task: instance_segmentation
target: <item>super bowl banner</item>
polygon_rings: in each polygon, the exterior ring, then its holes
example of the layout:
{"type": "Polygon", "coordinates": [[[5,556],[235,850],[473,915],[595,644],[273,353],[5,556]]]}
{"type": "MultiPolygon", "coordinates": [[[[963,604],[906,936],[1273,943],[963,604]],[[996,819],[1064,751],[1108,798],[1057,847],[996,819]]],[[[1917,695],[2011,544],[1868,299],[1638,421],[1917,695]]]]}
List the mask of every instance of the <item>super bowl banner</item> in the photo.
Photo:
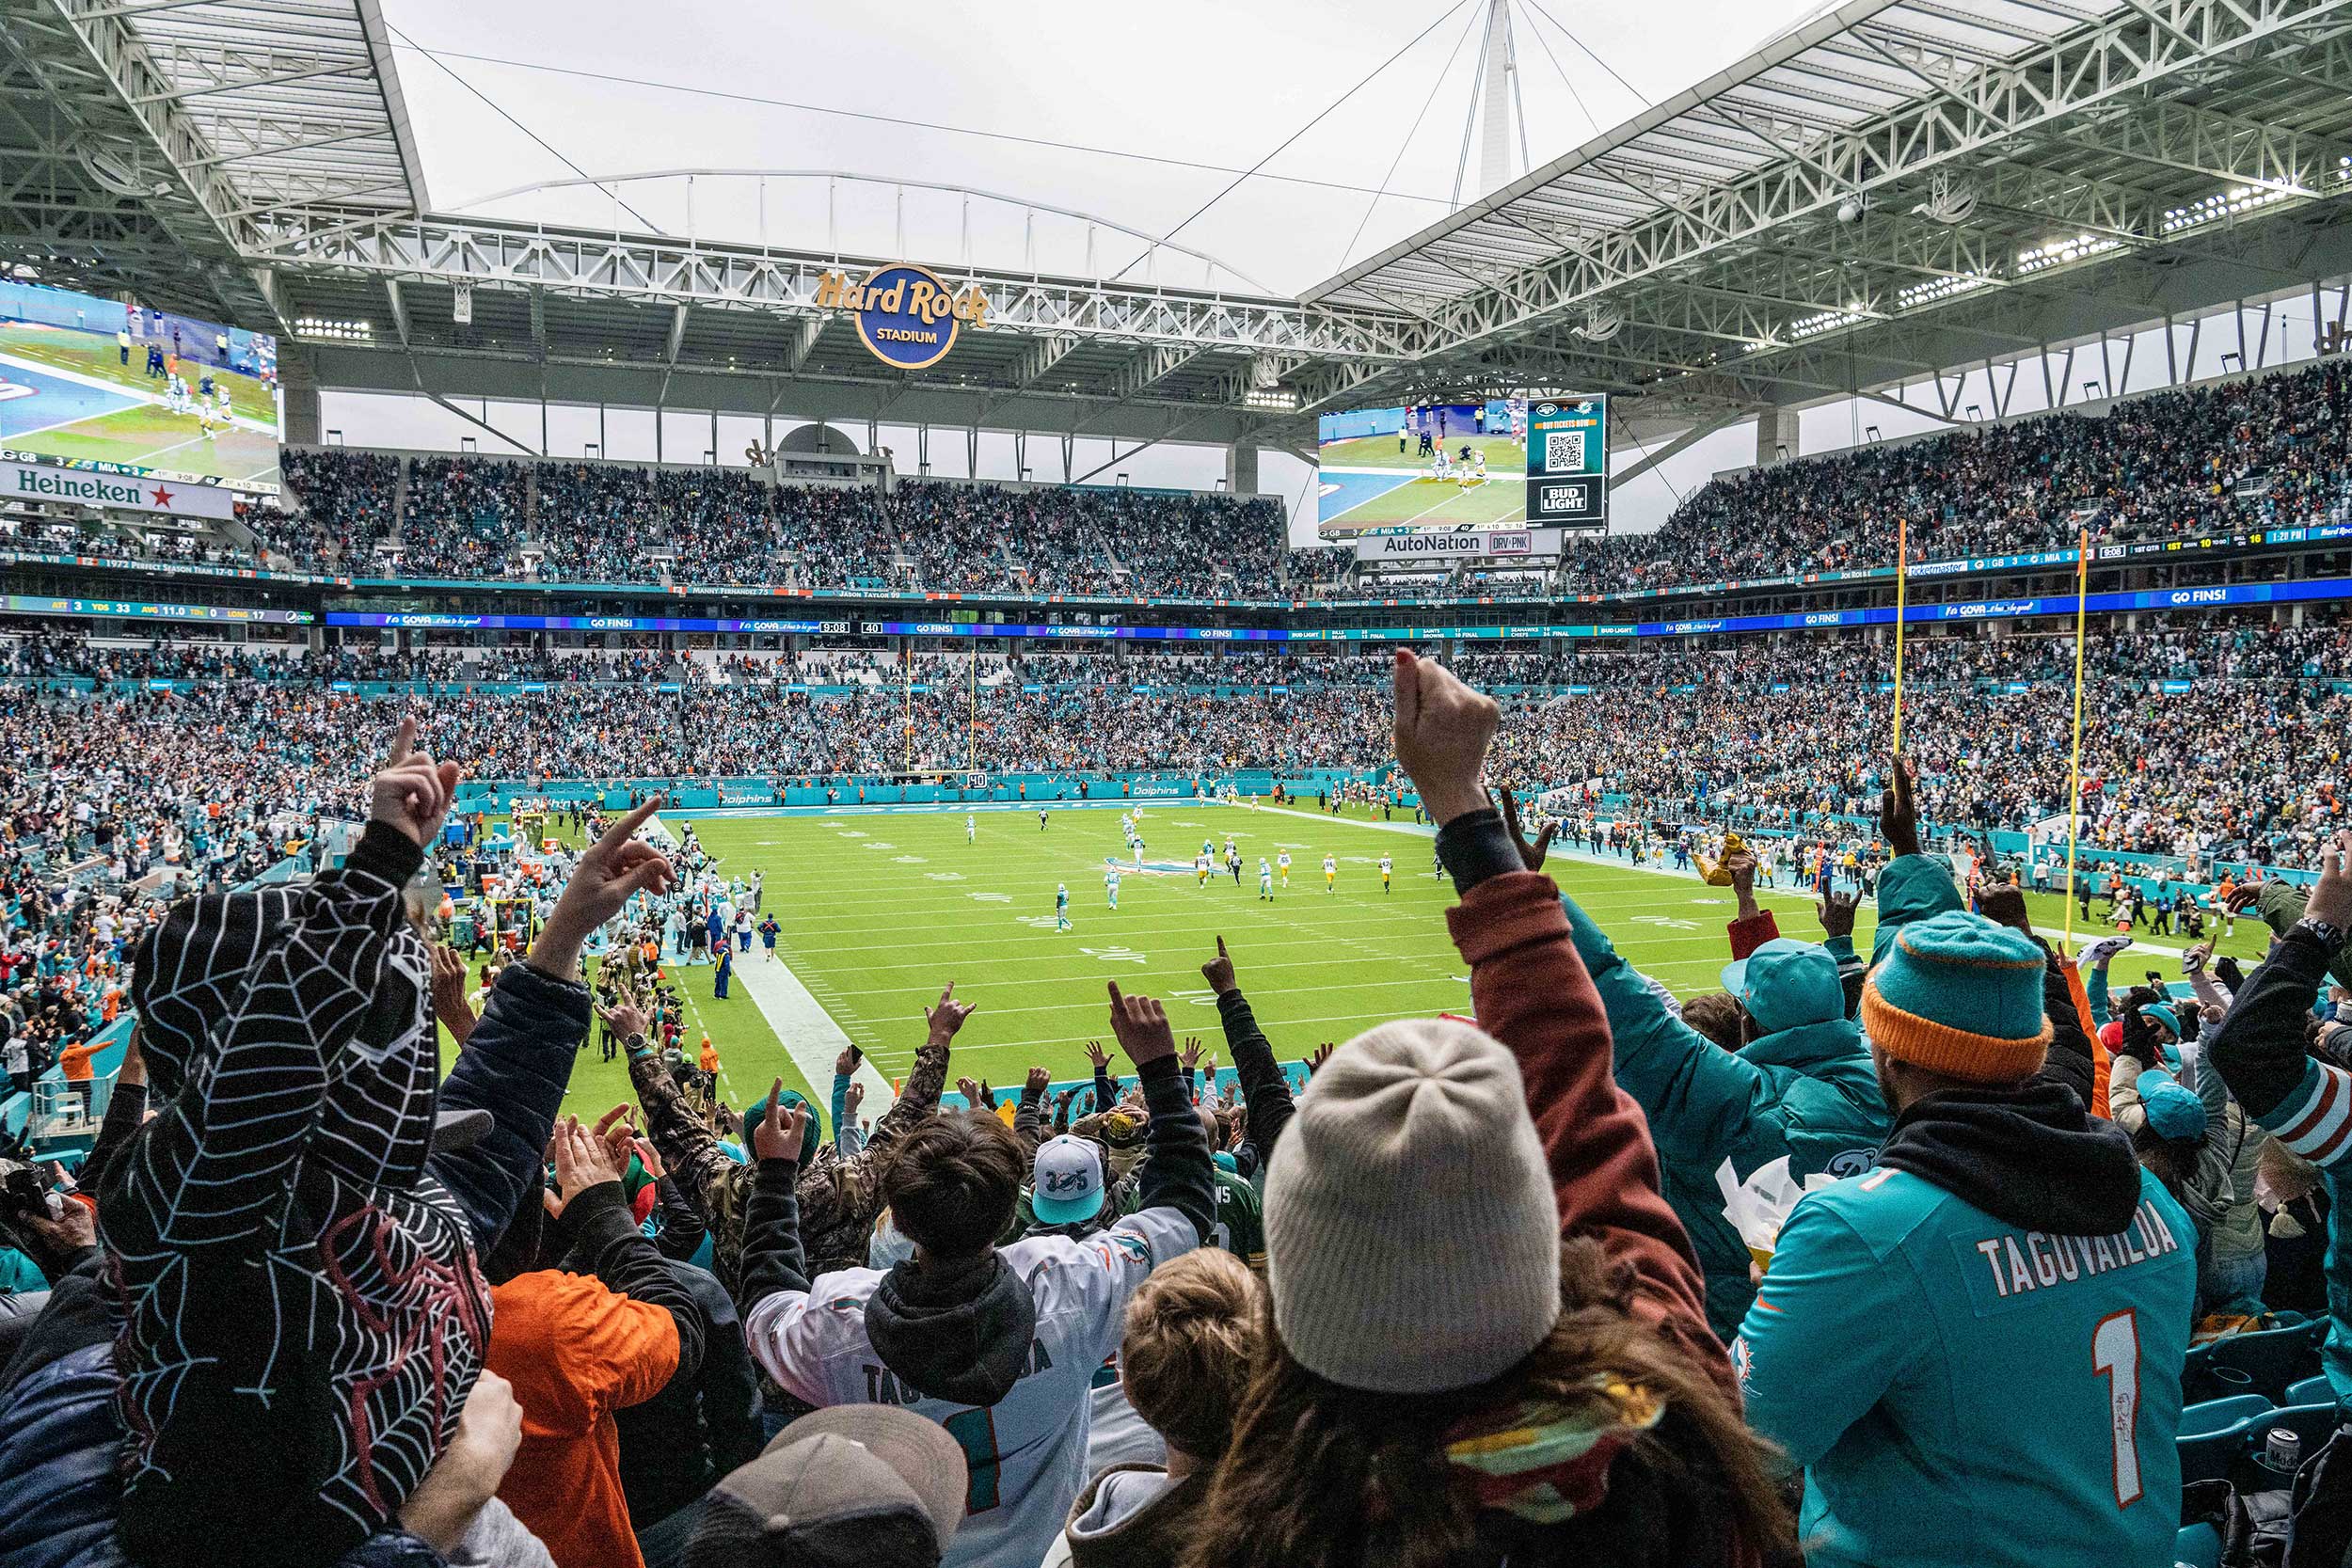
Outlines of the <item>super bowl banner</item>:
{"type": "Polygon", "coordinates": [[[814,303],[820,309],[851,313],[861,341],[875,356],[897,370],[921,370],[937,362],[952,349],[962,325],[984,330],[990,303],[976,286],[956,292],[928,269],[910,264],[894,264],[879,268],[861,283],[850,281],[845,274],[832,271],[821,276],[814,303]]]}
{"type": "Polygon", "coordinates": [[[151,476],[139,477],[84,468],[0,460],[0,493],[16,499],[62,501],[102,508],[226,520],[234,515],[234,496],[227,490],[209,485],[177,483],[151,476]]]}

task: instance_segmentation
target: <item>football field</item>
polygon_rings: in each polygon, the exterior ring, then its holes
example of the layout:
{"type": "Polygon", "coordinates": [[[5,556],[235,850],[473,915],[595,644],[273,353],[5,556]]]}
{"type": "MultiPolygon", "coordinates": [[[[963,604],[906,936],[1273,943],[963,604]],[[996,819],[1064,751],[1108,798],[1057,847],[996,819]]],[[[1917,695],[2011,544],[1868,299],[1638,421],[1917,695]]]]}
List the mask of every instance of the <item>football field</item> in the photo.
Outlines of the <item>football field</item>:
{"type": "Polygon", "coordinates": [[[1524,517],[1525,446],[1509,436],[1455,433],[1442,444],[1456,458],[1465,445],[1486,454],[1489,478],[1471,484],[1429,477],[1430,459],[1418,455],[1418,438],[1407,435],[1401,451],[1396,435],[1359,436],[1321,446],[1318,525],[1356,528],[1416,524],[1434,528],[1456,524],[1488,524],[1518,521],[1524,517]]]}
{"type": "Polygon", "coordinates": [[[161,382],[145,376],[145,345],[134,346],[129,366],[122,365],[113,336],[23,322],[0,323],[0,446],[47,456],[113,462],[182,474],[256,482],[274,480],[278,468],[276,388],[251,376],[213,366],[194,370],[189,378],[208,372],[227,386],[236,421],[208,437],[193,414],[167,413],[161,398],[161,382]]]}
{"type": "MultiPolygon", "coordinates": [[[[739,955],[728,999],[716,999],[710,966],[671,966],[686,1002],[689,1052],[707,1029],[723,1056],[723,1099],[740,1106],[779,1076],[824,1104],[834,1053],[854,1041],[887,1080],[902,1080],[924,1036],[923,1011],[949,980],[977,1008],[957,1039],[948,1083],[965,1074],[1006,1092],[1039,1064],[1061,1085],[1088,1079],[1087,1041],[1108,1043],[1106,983],[1164,1000],[1180,1038],[1194,1034],[1230,1069],[1214,1001],[1199,971],[1225,937],[1243,989],[1283,1062],[1390,1019],[1470,1010],[1467,974],[1447,935],[1442,913],[1454,900],[1450,881],[1431,876],[1430,832],[1366,816],[1169,802],[1146,805],[1146,858],[1177,869],[1135,875],[1114,808],[1054,809],[1041,832],[1034,811],[979,810],[971,845],[960,811],[696,818],[696,833],[728,876],[765,872],[765,908],[781,922],[777,961],[739,955]],[[1240,886],[1221,870],[1200,886],[1189,864],[1204,837],[1220,852],[1229,832],[1245,856],[1240,886]],[[1269,902],[1257,897],[1257,858],[1292,855],[1291,883],[1269,902]],[[1113,912],[1104,884],[1106,856],[1127,867],[1113,912]],[[1056,929],[1056,883],[1069,885],[1073,929],[1056,929]],[[1327,849],[1339,860],[1335,891],[1327,894],[1319,865],[1327,849]],[[1384,851],[1394,858],[1392,891],[1383,894],[1375,863],[1384,851]]],[[[1733,895],[1687,877],[1556,852],[1547,868],[1594,916],[1633,963],[1684,997],[1718,989],[1733,895]]],[[[580,1053],[567,1107],[584,1115],[631,1098],[621,1063],[603,1064],[595,1045],[580,1053]]],[[[2119,987],[2153,967],[2177,976],[2179,939],[2148,937],[2114,969],[2119,987]]],[[[1809,895],[1758,890],[1790,938],[1820,940],[1809,895]]],[[[2057,898],[2033,898],[2033,918],[2055,940],[2065,916],[2057,898]]],[[[2248,920],[2223,950],[2259,958],[2261,926],[2248,920]]],[[[1864,905],[1856,943],[1867,955],[1874,912],[1864,905]]],[[[2077,927],[2077,945],[2104,929],[2077,927]]]]}

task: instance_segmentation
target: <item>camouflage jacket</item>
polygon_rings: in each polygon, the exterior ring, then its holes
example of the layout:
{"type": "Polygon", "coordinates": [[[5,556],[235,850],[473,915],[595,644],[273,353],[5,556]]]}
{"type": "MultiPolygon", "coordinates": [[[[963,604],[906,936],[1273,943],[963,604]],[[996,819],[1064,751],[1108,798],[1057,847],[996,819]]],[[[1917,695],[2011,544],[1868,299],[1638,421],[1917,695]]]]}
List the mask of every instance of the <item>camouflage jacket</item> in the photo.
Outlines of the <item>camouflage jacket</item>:
{"type": "MultiPolygon", "coordinates": [[[[796,1189],[810,1278],[834,1270],[866,1265],[872,1227],[882,1206],[879,1177],[884,1160],[899,1136],[935,1113],[946,1079],[948,1047],[926,1042],[896,1104],[877,1121],[865,1151],[844,1157],[827,1138],[803,1164],[796,1189]]],[[[657,1053],[640,1052],[629,1055],[629,1071],[654,1143],[682,1192],[704,1213],[713,1237],[713,1271],[731,1295],[739,1287],[744,1220],[756,1166],[728,1157],[707,1124],[691,1109],[657,1053]]]]}

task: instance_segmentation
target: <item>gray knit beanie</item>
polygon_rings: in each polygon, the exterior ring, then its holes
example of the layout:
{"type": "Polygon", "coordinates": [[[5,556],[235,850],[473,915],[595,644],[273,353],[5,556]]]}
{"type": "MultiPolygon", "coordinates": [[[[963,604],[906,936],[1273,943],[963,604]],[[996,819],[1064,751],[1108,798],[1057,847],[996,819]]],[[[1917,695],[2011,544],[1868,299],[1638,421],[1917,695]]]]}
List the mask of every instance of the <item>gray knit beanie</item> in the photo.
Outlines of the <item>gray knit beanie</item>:
{"type": "Polygon", "coordinates": [[[1488,1035],[1468,1023],[1414,1020],[1383,1024],[1350,1040],[1311,1078],[1270,1164],[1263,1196],[1269,1279],[1277,1333],[1305,1368],[1344,1387],[1399,1393],[1428,1393],[1472,1386],[1509,1370],[1543,1341],[1560,1315],[1560,1225],[1555,1196],[1513,1055],[1488,1035]]]}

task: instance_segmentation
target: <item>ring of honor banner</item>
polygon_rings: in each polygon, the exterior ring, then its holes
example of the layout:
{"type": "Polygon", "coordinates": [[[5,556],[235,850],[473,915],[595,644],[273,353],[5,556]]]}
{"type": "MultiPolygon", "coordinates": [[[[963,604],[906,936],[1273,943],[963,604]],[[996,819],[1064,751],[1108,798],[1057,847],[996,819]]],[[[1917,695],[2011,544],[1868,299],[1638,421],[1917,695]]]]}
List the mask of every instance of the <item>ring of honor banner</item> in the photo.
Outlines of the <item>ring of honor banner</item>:
{"type": "Polygon", "coordinates": [[[1605,395],[1595,395],[1568,400],[1534,400],[1529,406],[1525,517],[1530,526],[1555,526],[1581,532],[1607,532],[1607,433],[1605,395]]]}

